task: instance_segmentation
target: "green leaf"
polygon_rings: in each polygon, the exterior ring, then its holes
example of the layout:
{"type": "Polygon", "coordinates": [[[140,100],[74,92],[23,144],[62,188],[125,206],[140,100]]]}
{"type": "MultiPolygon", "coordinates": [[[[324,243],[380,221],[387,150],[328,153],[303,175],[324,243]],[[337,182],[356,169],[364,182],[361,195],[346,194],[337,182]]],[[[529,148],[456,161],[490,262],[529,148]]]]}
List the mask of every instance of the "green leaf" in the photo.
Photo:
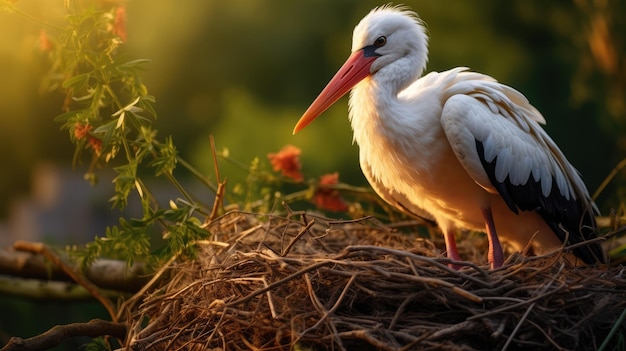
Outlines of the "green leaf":
{"type": "Polygon", "coordinates": [[[176,147],[174,146],[172,138],[167,137],[165,143],[157,146],[158,150],[158,154],[156,158],[149,164],[156,169],[156,175],[169,174],[171,175],[176,167],[177,161],[177,157],[178,153],[176,147]]]}
{"type": "Polygon", "coordinates": [[[131,60],[119,65],[118,67],[122,69],[127,69],[133,71],[148,63],[149,63],[153,60],[147,59],[137,59],[135,60],[131,60]]]}
{"type": "Polygon", "coordinates": [[[91,73],[84,73],[69,78],[64,81],[63,82],[61,86],[66,89],[70,88],[74,88],[75,90],[79,90],[89,82],[90,74],[91,73]]]}
{"type": "Polygon", "coordinates": [[[59,123],[62,122],[66,122],[79,116],[80,115],[80,111],[69,111],[67,112],[62,114],[55,117],[54,120],[54,121],[59,123]]]}
{"type": "Polygon", "coordinates": [[[77,102],[79,102],[89,100],[93,98],[96,91],[97,90],[92,89],[88,89],[88,93],[80,97],[73,97],[72,99],[77,102]]]}
{"type": "Polygon", "coordinates": [[[136,181],[137,163],[130,160],[129,164],[113,168],[118,174],[113,180],[115,191],[115,195],[111,199],[113,206],[122,209],[126,207],[128,197],[133,188],[135,187],[136,181]]]}

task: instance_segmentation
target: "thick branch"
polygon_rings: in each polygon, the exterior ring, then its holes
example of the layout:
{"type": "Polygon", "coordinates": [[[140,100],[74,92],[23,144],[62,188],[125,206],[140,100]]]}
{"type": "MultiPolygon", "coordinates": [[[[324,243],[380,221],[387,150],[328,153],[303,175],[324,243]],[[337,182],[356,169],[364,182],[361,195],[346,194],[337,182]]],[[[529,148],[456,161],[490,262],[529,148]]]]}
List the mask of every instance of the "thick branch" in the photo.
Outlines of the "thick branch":
{"type": "Polygon", "coordinates": [[[124,324],[101,320],[92,320],[86,323],[76,323],[64,325],[58,325],[39,335],[26,339],[15,337],[11,338],[7,344],[0,351],[14,351],[29,350],[31,351],[44,350],[57,346],[69,338],[80,336],[85,336],[93,338],[106,335],[115,337],[123,340],[126,335],[126,327],[124,324]]]}
{"type": "MultiPolygon", "coordinates": [[[[101,288],[133,293],[139,291],[141,288],[150,278],[147,273],[143,264],[135,264],[129,268],[124,261],[101,259],[94,262],[84,273],[85,277],[92,283],[101,288]]],[[[42,255],[7,248],[0,251],[0,275],[5,275],[22,278],[28,278],[42,280],[67,281],[73,281],[60,267],[53,265],[46,261],[42,255]]]]}
{"type": "Polygon", "coordinates": [[[100,292],[98,287],[88,280],[77,270],[66,262],[43,243],[35,243],[23,241],[15,242],[14,247],[18,250],[30,252],[42,255],[56,266],[60,268],[68,275],[72,278],[72,280],[79,284],[92,294],[107,310],[114,321],[116,321],[117,315],[115,307],[111,300],[100,292]]]}

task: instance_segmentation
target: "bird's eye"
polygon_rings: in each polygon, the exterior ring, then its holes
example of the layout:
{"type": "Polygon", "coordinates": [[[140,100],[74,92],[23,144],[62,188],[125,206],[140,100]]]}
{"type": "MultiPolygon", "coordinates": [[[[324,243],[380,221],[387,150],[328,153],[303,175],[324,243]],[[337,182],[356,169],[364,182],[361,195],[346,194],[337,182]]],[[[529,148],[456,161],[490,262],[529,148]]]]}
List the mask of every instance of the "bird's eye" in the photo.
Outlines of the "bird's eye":
{"type": "Polygon", "coordinates": [[[377,47],[381,47],[385,45],[387,40],[385,36],[380,36],[382,37],[379,37],[375,40],[374,45],[377,47]]]}

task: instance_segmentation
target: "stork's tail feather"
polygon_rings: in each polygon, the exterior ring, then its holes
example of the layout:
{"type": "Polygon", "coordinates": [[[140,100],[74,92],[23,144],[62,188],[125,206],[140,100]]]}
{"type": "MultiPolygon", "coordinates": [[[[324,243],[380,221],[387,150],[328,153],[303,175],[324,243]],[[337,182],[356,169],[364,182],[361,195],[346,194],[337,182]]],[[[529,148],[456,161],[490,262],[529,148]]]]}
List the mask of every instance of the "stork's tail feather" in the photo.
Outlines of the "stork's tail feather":
{"type": "Polygon", "coordinates": [[[606,256],[602,247],[598,242],[584,242],[597,238],[595,220],[592,211],[585,211],[576,226],[571,225],[567,226],[563,223],[559,221],[555,221],[554,217],[548,216],[540,210],[540,213],[546,222],[566,246],[577,245],[572,249],[572,253],[587,264],[605,264],[607,261],[606,256]]]}

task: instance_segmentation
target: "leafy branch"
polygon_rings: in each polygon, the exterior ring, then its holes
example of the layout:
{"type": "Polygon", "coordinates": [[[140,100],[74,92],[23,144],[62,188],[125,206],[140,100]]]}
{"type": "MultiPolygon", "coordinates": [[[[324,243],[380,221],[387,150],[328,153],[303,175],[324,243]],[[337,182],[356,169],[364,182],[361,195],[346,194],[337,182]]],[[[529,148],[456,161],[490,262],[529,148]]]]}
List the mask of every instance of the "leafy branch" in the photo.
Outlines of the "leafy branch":
{"type": "MultiPolygon", "coordinates": [[[[42,21],[33,19],[45,26],[40,38],[42,51],[50,60],[50,69],[43,82],[47,91],[59,90],[65,96],[61,114],[55,118],[74,145],[73,166],[88,162],[85,179],[94,185],[98,183],[98,172],[104,168],[112,169],[115,174],[113,181],[113,194],[110,200],[113,207],[123,209],[127,207],[131,196],[139,198],[142,212],[140,218],[120,218],[117,225],[106,228],[103,236],[98,236],[83,249],[72,248],[71,252],[86,268],[97,258],[106,257],[124,260],[129,264],[139,260],[158,264],[180,254],[194,254],[194,243],[209,236],[204,224],[210,217],[219,214],[221,208],[209,208],[187,191],[176,175],[177,168],[181,167],[217,195],[219,207],[223,200],[232,208],[241,206],[245,210],[266,213],[282,208],[281,204],[305,200],[321,210],[345,212],[353,218],[373,212],[373,207],[364,210],[359,199],[384,209],[389,215],[393,212],[368,189],[352,187],[339,182],[339,175],[335,173],[305,180],[299,160],[300,149],[288,145],[278,152],[267,155],[267,159],[256,158],[248,165],[242,164],[230,157],[227,149],[213,154],[220,160],[238,165],[248,175],[244,184],[236,184],[226,195],[205,175],[180,156],[171,136],[160,137],[153,124],[157,117],[155,99],[141,79],[141,72],[150,61],[146,59],[127,58],[123,48],[126,38],[126,18],[124,5],[114,5],[110,8],[85,7],[75,4],[69,11],[63,26],[48,26],[42,21]],[[165,178],[178,192],[180,197],[165,204],[161,204],[148,184],[147,177],[165,178]],[[356,200],[348,202],[342,194],[351,194],[356,200]]],[[[28,18],[33,18],[19,10],[12,1],[0,0],[5,7],[28,18]]],[[[225,183],[220,181],[218,165],[216,159],[216,177],[222,189],[225,183]]]]}
{"type": "Polygon", "coordinates": [[[103,237],[98,237],[83,250],[74,250],[85,266],[102,256],[125,259],[129,264],[136,260],[158,260],[182,253],[189,253],[193,242],[210,234],[202,228],[202,217],[207,211],[183,186],[173,174],[179,164],[213,190],[217,188],[188,163],[181,159],[171,137],[160,139],[152,125],[157,116],[154,97],[150,95],[140,76],[141,71],[149,60],[141,59],[126,59],[122,49],[126,38],[125,21],[125,8],[121,5],[109,9],[90,8],[69,11],[63,28],[53,27],[54,35],[45,35],[52,44],[47,47],[51,68],[44,82],[47,90],[61,90],[65,96],[62,114],[55,118],[75,145],[73,161],[74,167],[87,159],[90,164],[84,178],[94,184],[98,182],[97,170],[107,167],[115,171],[114,194],[110,200],[113,206],[123,210],[128,205],[129,197],[134,193],[140,200],[143,216],[137,219],[121,218],[118,225],[107,228],[103,237]],[[169,203],[169,208],[163,208],[145,182],[145,169],[151,169],[154,176],[166,179],[180,192],[181,198],[169,203]],[[158,229],[163,232],[167,250],[152,247],[151,236],[158,229]]]}

